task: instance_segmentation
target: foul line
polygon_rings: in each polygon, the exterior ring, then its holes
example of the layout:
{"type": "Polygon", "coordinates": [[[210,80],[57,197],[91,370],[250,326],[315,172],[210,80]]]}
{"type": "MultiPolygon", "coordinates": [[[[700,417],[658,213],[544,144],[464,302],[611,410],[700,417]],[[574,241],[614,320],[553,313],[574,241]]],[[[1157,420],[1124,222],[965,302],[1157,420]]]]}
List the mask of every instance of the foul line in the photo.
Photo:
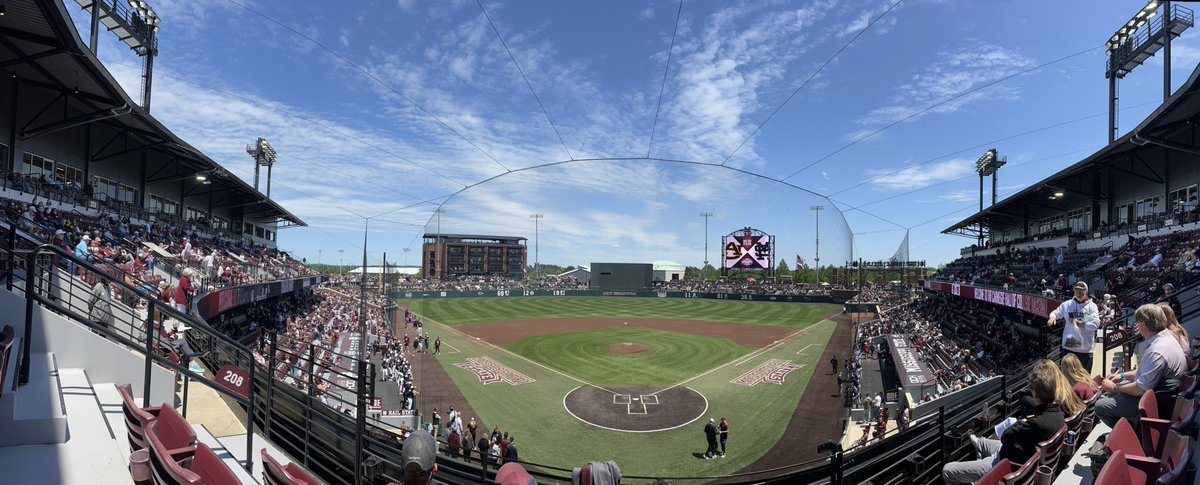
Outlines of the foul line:
{"type": "Polygon", "coordinates": [[[798,355],[804,355],[806,354],[801,354],[810,347],[815,345],[817,344],[810,344],[808,345],[807,345],[796,353],[798,355]]]}
{"type": "Polygon", "coordinates": [[[797,335],[810,330],[817,325],[831,321],[827,319],[824,319],[815,324],[799,330],[779,340],[774,343],[756,351],[747,356],[733,360],[693,377],[648,395],[654,395],[683,385],[687,383],[705,376],[709,374],[739,361],[744,362],[761,354],[779,347],[797,335]]]}
{"type": "MultiPolygon", "coordinates": [[[[441,323],[435,320],[429,319],[422,317],[422,321],[431,323],[441,326],[445,329],[460,335],[470,341],[472,338],[476,341],[512,356],[565,377],[583,384],[597,388],[615,394],[619,394],[611,390],[567,374],[538,362],[529,359],[525,357],[481,339],[472,336],[453,327],[441,323]]],[[[680,384],[678,384],[671,387],[676,387],[680,384]]]]}

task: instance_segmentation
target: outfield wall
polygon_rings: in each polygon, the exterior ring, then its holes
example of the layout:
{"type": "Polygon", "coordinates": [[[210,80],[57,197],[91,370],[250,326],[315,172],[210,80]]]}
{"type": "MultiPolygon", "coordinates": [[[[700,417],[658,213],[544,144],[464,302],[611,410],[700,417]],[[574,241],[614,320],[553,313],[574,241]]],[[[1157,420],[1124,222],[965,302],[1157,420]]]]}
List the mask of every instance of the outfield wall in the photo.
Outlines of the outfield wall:
{"type": "Polygon", "coordinates": [[[723,293],[678,292],[629,291],[594,290],[490,290],[486,291],[443,291],[399,292],[391,294],[394,299],[440,299],[444,298],[517,297],[555,296],[562,297],[630,297],[723,300],[804,303],[822,303],[843,304],[846,300],[828,295],[770,295],[723,293]]]}

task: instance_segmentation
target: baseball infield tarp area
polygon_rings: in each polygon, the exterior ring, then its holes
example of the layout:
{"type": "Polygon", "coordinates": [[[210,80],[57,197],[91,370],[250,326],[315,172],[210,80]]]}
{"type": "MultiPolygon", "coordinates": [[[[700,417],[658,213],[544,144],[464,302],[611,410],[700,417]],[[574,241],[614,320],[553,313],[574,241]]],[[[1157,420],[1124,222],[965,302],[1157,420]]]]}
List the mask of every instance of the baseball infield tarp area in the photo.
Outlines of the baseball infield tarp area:
{"type": "Polygon", "coordinates": [[[457,292],[453,291],[403,292],[392,294],[394,299],[447,298],[514,297],[555,296],[605,297],[677,298],[694,299],[806,303],[830,303],[841,304],[846,300],[827,295],[769,295],[722,293],[679,292],[629,291],[573,290],[491,290],[487,291],[473,291],[457,292]]]}

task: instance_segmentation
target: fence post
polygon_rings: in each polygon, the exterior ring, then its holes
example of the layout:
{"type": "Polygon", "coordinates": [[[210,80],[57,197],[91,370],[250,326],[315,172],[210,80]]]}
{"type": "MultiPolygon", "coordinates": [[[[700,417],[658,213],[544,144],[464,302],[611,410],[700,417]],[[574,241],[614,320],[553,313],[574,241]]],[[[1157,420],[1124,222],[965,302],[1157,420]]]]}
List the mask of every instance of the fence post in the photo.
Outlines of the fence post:
{"type": "Polygon", "coordinates": [[[34,278],[35,280],[36,265],[30,261],[36,256],[36,249],[28,257],[26,264],[25,305],[25,326],[21,354],[21,363],[18,375],[18,384],[23,386],[29,382],[31,344],[32,336],[33,308],[33,293],[35,289],[34,278]]]}
{"type": "Polygon", "coordinates": [[[945,417],[944,405],[938,408],[938,419],[939,441],[939,462],[944,466],[946,462],[946,440],[945,417]]]}
{"type": "Polygon", "coordinates": [[[7,290],[12,291],[12,283],[15,270],[15,261],[16,255],[15,251],[16,241],[16,224],[12,223],[9,227],[9,236],[7,240],[7,248],[8,252],[7,269],[6,286],[7,290]]]}
{"type": "MultiPolygon", "coordinates": [[[[365,361],[357,361],[357,385],[356,393],[357,397],[356,410],[356,418],[357,432],[355,448],[356,457],[354,465],[355,469],[354,477],[356,485],[361,485],[363,482],[363,463],[365,458],[364,439],[366,420],[365,383],[367,366],[365,361]]],[[[365,345],[365,338],[359,345],[365,345]]]]}
{"type": "MultiPolygon", "coordinates": [[[[1111,322],[1108,324],[1104,325],[1103,329],[1102,348],[1102,369],[1100,375],[1105,376],[1109,373],[1107,354],[1107,346],[1109,329],[1111,322]]],[[[1087,369],[1090,374],[1093,369],[1087,369]]]]}
{"type": "Polygon", "coordinates": [[[255,404],[255,393],[256,381],[255,362],[252,355],[249,359],[249,393],[247,410],[246,425],[247,454],[245,467],[248,473],[253,473],[253,436],[255,404]]]}
{"type": "MultiPolygon", "coordinates": [[[[268,333],[270,340],[270,356],[268,360],[267,379],[267,404],[265,412],[265,417],[264,434],[267,439],[270,439],[271,421],[271,410],[273,409],[274,379],[274,375],[276,366],[277,336],[274,331],[268,333]]],[[[250,365],[254,365],[253,358],[250,365]]]]}
{"type": "Polygon", "coordinates": [[[143,397],[143,406],[147,407],[151,406],[150,402],[151,382],[152,362],[153,344],[154,340],[153,309],[155,304],[151,303],[148,308],[145,324],[146,328],[146,338],[144,350],[145,356],[144,368],[143,397]]]}
{"type": "Polygon", "coordinates": [[[315,383],[314,375],[315,367],[314,361],[315,357],[315,346],[310,342],[308,346],[309,351],[307,372],[308,380],[305,413],[306,417],[305,419],[304,462],[305,467],[309,467],[309,444],[312,440],[311,435],[311,430],[313,402],[315,383]]]}
{"type": "Polygon", "coordinates": [[[1007,382],[1007,374],[1003,374],[1000,376],[1001,380],[1001,389],[1002,393],[1001,396],[1001,400],[1003,404],[1003,416],[1008,416],[1010,412],[1010,404],[1008,395],[1007,382]]]}

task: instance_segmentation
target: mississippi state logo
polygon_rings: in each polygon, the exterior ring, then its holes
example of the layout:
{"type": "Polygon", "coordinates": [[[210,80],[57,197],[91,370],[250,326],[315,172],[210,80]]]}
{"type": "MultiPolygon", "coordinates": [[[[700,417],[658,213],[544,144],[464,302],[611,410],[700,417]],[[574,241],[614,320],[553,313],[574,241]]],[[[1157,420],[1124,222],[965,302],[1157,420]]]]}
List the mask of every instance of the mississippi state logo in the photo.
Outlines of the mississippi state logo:
{"type": "Polygon", "coordinates": [[[795,364],[791,360],[771,359],[746,373],[731,381],[731,383],[745,386],[752,387],[760,383],[765,383],[779,385],[783,384],[787,375],[804,367],[805,364],[795,364]]]}
{"type": "Polygon", "coordinates": [[[488,357],[480,357],[476,358],[468,358],[466,363],[455,364],[455,366],[473,373],[478,377],[483,385],[487,385],[500,382],[508,383],[513,386],[535,382],[535,380],[508,367],[488,357]]]}

